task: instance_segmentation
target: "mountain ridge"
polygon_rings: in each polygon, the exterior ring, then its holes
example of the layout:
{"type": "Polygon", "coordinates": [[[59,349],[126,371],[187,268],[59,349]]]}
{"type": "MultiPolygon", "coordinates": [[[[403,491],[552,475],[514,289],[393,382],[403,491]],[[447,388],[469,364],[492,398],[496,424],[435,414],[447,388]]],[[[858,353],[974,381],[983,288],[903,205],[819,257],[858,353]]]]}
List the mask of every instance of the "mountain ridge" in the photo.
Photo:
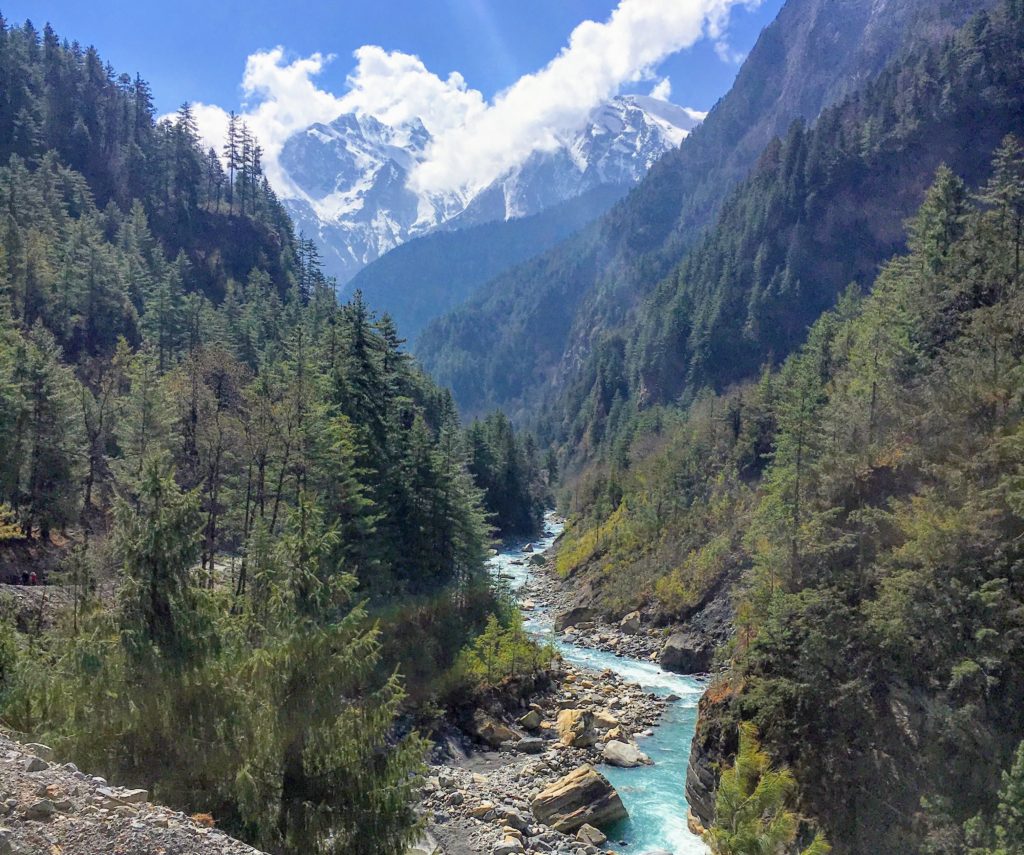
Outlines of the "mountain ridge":
{"type": "Polygon", "coordinates": [[[451,387],[465,413],[476,413],[500,406],[523,422],[568,387],[604,335],[618,326],[683,256],[714,218],[734,184],[747,174],[771,138],[782,135],[794,118],[813,119],[821,110],[882,69],[885,61],[919,40],[930,44],[945,37],[991,0],[965,0],[936,4],[915,0],[844,0],[842,17],[824,0],[788,0],[775,22],[764,30],[737,76],[737,82],[679,148],[663,157],[634,189],[590,228],[484,286],[466,306],[429,324],[419,341],[416,352],[440,383],[451,387]],[[483,338],[474,334],[479,326],[497,331],[483,338]],[[541,327],[548,333],[542,342],[534,333],[541,327]]]}
{"type": "Polygon", "coordinates": [[[419,118],[394,128],[367,114],[346,113],[329,123],[317,123],[287,139],[279,161],[288,178],[282,201],[303,232],[317,241],[326,269],[343,287],[362,267],[410,239],[430,233],[529,216],[605,185],[635,184],[662,154],[676,147],[699,120],[699,114],[647,96],[622,95],[594,109],[583,128],[562,137],[553,149],[536,151],[520,164],[479,190],[466,189],[437,193],[418,192],[408,184],[413,169],[427,158],[433,137],[419,118]]]}

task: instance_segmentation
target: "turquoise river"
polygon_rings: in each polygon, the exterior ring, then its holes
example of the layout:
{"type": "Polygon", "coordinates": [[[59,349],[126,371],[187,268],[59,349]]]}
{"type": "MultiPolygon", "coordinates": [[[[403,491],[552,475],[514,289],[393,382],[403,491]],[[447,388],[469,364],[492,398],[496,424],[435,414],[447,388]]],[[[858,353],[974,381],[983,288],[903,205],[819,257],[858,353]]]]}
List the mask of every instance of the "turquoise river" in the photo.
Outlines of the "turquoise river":
{"type": "MultiPolygon", "coordinates": [[[[551,643],[567,661],[594,671],[611,669],[625,679],[639,684],[649,691],[663,696],[676,695],[680,700],[672,701],[653,735],[638,740],[640,748],[654,760],[654,765],[623,769],[602,765],[601,769],[619,793],[629,813],[629,819],[605,830],[612,848],[623,853],[671,853],[675,855],[696,855],[707,852],[707,847],[687,829],[684,788],[690,745],[696,722],[697,704],[705,686],[699,678],[666,672],[655,663],[628,658],[567,642],[553,634],[551,615],[539,607],[525,616],[527,628],[538,638],[551,643]]],[[[526,542],[506,545],[490,561],[490,571],[518,591],[527,582],[533,569],[529,565],[530,554],[522,552],[526,542]]],[[[532,541],[533,554],[542,553],[551,547],[563,526],[552,514],[546,518],[543,538],[532,541]]]]}

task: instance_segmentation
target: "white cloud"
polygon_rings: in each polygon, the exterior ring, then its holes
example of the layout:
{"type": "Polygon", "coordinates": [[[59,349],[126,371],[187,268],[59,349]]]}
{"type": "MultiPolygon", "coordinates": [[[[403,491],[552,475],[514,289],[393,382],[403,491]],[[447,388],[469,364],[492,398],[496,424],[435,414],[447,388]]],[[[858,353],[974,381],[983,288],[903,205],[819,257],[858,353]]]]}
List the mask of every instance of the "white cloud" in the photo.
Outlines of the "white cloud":
{"type": "MultiPolygon", "coordinates": [[[[626,84],[654,78],[657,65],[666,57],[706,37],[714,40],[720,57],[730,10],[736,5],[757,6],[762,0],[622,0],[606,22],[584,21],[572,31],[567,46],[542,69],[519,79],[489,102],[456,71],[443,78],[430,71],[417,56],[372,45],[362,46],[353,53],[356,63],[347,78],[347,91],[340,97],[318,87],[314,79],[333,57],[318,53],[289,61],[282,46],[249,56],[242,83],[243,117],[264,147],[264,165],[273,186],[284,195],[292,195],[293,187],[277,159],[288,137],[316,122],[328,123],[347,111],[367,113],[392,126],[419,116],[435,139],[424,160],[410,178],[420,191],[440,192],[479,189],[535,151],[555,148],[560,137],[579,128],[593,109],[614,95],[626,84]]],[[[201,135],[220,151],[228,115],[219,107],[197,103],[194,107],[201,135]]],[[[666,76],[653,87],[652,96],[668,99],[672,85],[666,76]]]]}
{"type": "Polygon", "coordinates": [[[389,52],[378,46],[368,45],[355,50],[356,67],[347,79],[349,90],[341,100],[342,112],[363,112],[374,116],[387,125],[397,125],[419,117],[432,134],[438,134],[466,124],[486,109],[485,99],[478,90],[469,89],[460,72],[453,72],[444,80],[428,70],[419,57],[397,51],[389,52]]]}
{"type": "Polygon", "coordinates": [[[724,63],[734,65],[739,65],[746,59],[746,53],[733,50],[726,40],[720,39],[715,42],[714,47],[715,52],[719,59],[724,63]]]}
{"type": "Polygon", "coordinates": [[[658,100],[667,101],[671,100],[671,80],[666,76],[659,81],[651,90],[650,96],[658,100]]]}
{"type": "Polygon", "coordinates": [[[683,0],[667,3],[662,0],[622,0],[606,22],[584,21],[573,30],[567,46],[540,71],[523,76],[471,120],[439,135],[430,151],[430,157],[411,176],[420,189],[433,190],[485,184],[536,150],[554,147],[559,135],[580,126],[592,109],[615,94],[624,84],[648,78],[657,64],[671,54],[694,44],[705,35],[717,39],[723,31],[732,5],[750,5],[749,0],[683,0]]]}

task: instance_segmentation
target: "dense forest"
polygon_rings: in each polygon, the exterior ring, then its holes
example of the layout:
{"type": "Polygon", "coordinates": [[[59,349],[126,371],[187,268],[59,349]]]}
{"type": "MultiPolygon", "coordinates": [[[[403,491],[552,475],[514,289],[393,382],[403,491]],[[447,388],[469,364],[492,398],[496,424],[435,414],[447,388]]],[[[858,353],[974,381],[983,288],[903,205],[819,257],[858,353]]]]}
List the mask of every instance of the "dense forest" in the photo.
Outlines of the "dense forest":
{"type": "Polygon", "coordinates": [[[1004,134],[1024,132],[1024,51],[1017,22],[1002,14],[980,17],[947,42],[908,53],[850,98],[824,112],[810,128],[796,122],[784,137],[769,144],[754,172],[729,198],[714,228],[659,285],[631,322],[604,340],[577,374],[574,384],[552,409],[551,435],[585,458],[603,443],[615,443],[628,428],[629,411],[657,404],[688,403],[703,387],[721,388],[757,374],[762,365],[781,360],[803,341],[807,328],[852,281],[866,288],[883,260],[896,251],[903,239],[903,220],[912,213],[937,166],[943,162],[972,184],[986,172],[988,158],[1004,134]]]}
{"type": "MultiPolygon", "coordinates": [[[[730,89],[680,147],[660,158],[640,184],[596,222],[568,240],[495,278],[456,310],[433,321],[418,339],[416,354],[436,381],[451,389],[462,412],[478,414],[500,406],[519,424],[533,424],[541,407],[558,406],[585,378],[605,355],[607,336],[618,333],[662,280],[672,272],[715,223],[734,187],[754,169],[766,146],[797,120],[810,123],[825,109],[857,91],[893,60],[922,45],[941,44],[974,13],[994,5],[996,0],[889,0],[884,7],[871,0],[847,0],[840,8],[831,0],[790,0],[759,37],[730,89]]],[[[923,173],[915,200],[902,200],[898,219],[911,213],[928,181],[923,173]]],[[[899,235],[889,233],[878,263],[898,246],[899,235]]],[[[932,145],[941,146],[941,138],[924,138],[932,145]]]]}
{"type": "Polygon", "coordinates": [[[15,632],[8,614],[2,628],[0,704],[6,726],[43,740],[110,780],[146,782],[157,797],[183,809],[211,811],[222,826],[257,845],[280,852],[402,853],[416,828],[410,800],[424,745],[398,718],[434,696],[466,645],[500,614],[483,562],[493,530],[530,535],[539,524],[548,479],[535,449],[499,416],[464,431],[449,394],[429,381],[406,354],[393,321],[371,314],[359,294],[340,306],[309,242],[297,237],[261,170],[261,149],[243,122],[233,117],[222,151],[202,150],[190,107],[157,122],[146,82],[115,73],[92,48],[0,21],[0,568],[32,571],[74,593],[66,613],[50,631],[15,632]]]}
{"type": "MultiPolygon", "coordinates": [[[[720,672],[703,700],[693,757],[719,774],[746,733],[745,763],[754,763],[753,725],[774,762],[791,770],[801,812],[818,820],[837,852],[986,853],[1017,852],[1024,841],[1020,825],[1024,589],[1021,585],[1020,449],[1024,211],[1024,142],[1013,134],[998,142],[983,173],[976,165],[992,134],[1021,119],[1024,7],[1014,0],[975,20],[943,47],[903,61],[855,98],[769,148],[758,172],[738,190],[708,237],[657,292],[634,344],[606,357],[620,382],[604,436],[590,428],[589,463],[568,500],[570,527],[558,554],[559,570],[600,588],[603,608],[620,615],[647,602],[668,619],[687,621],[715,598],[728,601],[732,629],[719,653],[720,672]],[[860,262],[845,246],[879,246],[864,237],[815,249],[800,225],[834,227],[822,211],[876,211],[844,178],[831,185],[819,167],[873,177],[874,152],[900,149],[913,134],[960,115],[942,144],[972,152],[934,169],[923,203],[905,225],[906,243],[863,287],[842,285],[860,262]],[[789,321],[839,292],[836,305],[813,323],[798,351],[776,367],[772,362],[800,333],[789,321]],[[789,308],[765,315],[766,293],[789,308]],[[904,106],[886,118],[887,90],[904,106]],[[665,365],[662,386],[643,371],[665,365]]],[[[917,171],[901,168],[897,174],[913,189],[917,171]]]]}

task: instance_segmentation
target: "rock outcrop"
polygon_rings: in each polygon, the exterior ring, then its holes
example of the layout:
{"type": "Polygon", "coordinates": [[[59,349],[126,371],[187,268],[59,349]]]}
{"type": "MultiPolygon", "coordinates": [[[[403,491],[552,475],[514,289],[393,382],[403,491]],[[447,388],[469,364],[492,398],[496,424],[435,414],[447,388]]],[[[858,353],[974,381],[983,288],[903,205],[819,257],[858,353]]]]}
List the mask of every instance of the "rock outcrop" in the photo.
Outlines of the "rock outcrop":
{"type": "Polygon", "coordinates": [[[677,673],[692,674],[707,673],[712,666],[715,649],[714,643],[707,635],[689,630],[682,630],[670,636],[662,650],[659,661],[663,668],[677,673]]]}
{"type": "Polygon", "coordinates": [[[585,764],[552,784],[533,799],[531,808],[538,821],[562,832],[573,832],[586,825],[597,827],[605,826],[628,816],[627,812],[619,796],[608,780],[591,765],[585,764]]]}

